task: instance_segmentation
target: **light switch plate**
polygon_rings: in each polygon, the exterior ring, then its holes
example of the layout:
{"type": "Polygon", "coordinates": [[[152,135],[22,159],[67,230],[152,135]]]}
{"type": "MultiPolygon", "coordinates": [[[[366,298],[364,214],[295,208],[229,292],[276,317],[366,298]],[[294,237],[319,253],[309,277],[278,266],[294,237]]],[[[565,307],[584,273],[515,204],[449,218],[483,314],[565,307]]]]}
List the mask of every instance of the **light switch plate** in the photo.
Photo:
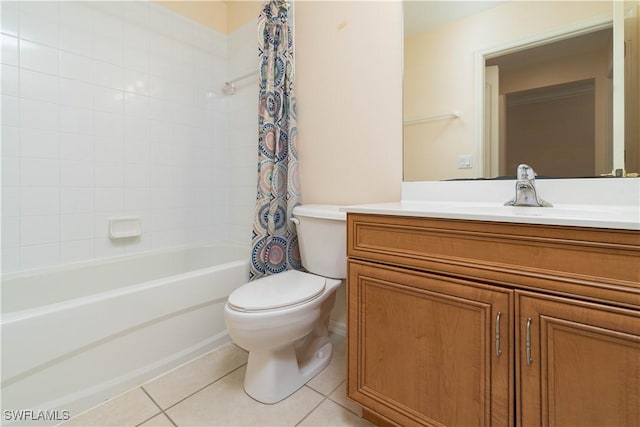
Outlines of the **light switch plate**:
{"type": "Polygon", "coordinates": [[[457,168],[460,169],[465,169],[472,168],[472,156],[470,155],[459,155],[457,158],[457,168]]]}

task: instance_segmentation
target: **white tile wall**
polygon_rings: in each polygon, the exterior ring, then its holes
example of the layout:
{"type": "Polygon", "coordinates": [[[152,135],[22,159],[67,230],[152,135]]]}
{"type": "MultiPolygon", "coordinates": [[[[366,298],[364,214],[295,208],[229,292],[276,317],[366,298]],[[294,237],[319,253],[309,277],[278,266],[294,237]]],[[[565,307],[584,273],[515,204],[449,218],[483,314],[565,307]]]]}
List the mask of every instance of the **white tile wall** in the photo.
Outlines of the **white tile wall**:
{"type": "Polygon", "coordinates": [[[13,36],[2,34],[0,37],[1,44],[0,55],[3,64],[6,64],[16,66],[18,65],[18,39],[13,36]]]}
{"type": "Polygon", "coordinates": [[[192,22],[152,2],[74,2],[60,1],[24,2],[2,1],[1,53],[2,75],[2,269],[3,273],[160,248],[228,240],[249,244],[255,195],[257,148],[257,78],[242,82],[235,97],[224,97],[220,90],[224,81],[257,69],[254,21],[227,37],[192,22]],[[140,215],[144,234],[139,239],[112,242],[107,235],[107,220],[112,215],[140,215]]]}
{"type": "MultiPolygon", "coordinates": [[[[232,213],[229,219],[229,235],[232,240],[250,243],[257,183],[257,166],[258,152],[257,148],[258,128],[256,118],[258,114],[258,76],[241,81],[237,85],[238,90],[234,96],[224,98],[226,104],[220,108],[227,113],[223,125],[218,131],[226,133],[227,137],[230,142],[227,156],[233,166],[225,176],[215,175],[216,182],[220,182],[229,187],[228,200],[229,209],[232,213]]],[[[255,23],[248,23],[231,34],[228,39],[228,72],[230,76],[241,76],[256,70],[258,66],[255,29],[255,23]]],[[[216,157],[215,161],[221,164],[225,162],[225,158],[216,157]]]]}

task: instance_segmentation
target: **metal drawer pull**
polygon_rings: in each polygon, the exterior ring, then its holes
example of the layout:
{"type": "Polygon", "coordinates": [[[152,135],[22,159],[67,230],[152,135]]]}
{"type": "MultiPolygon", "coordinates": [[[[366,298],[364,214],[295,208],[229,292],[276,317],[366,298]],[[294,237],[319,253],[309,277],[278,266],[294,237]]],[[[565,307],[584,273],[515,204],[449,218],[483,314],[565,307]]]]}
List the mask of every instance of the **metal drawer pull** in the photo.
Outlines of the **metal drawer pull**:
{"type": "Polygon", "coordinates": [[[527,365],[531,365],[533,361],[532,359],[531,352],[531,323],[532,319],[528,317],[526,327],[526,351],[527,365]]]}
{"type": "Polygon", "coordinates": [[[496,349],[495,347],[496,356],[500,356],[501,354],[500,333],[501,335],[500,326],[500,322],[502,314],[501,312],[498,312],[496,317],[495,336],[495,343],[496,349]]]}

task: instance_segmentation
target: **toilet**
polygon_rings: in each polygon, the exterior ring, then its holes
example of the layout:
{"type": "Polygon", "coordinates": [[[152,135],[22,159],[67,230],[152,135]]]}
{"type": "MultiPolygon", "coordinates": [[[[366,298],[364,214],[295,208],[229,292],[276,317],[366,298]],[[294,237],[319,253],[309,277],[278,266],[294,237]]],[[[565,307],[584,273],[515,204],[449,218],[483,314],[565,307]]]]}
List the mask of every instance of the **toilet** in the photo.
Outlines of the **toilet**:
{"type": "Polygon", "coordinates": [[[294,208],[292,220],[296,225],[302,265],[308,272],[293,270],[257,279],[238,288],[229,296],[224,312],[227,327],[232,341],[249,352],[244,384],[245,393],[260,402],[270,404],[275,403],[287,397],[301,387],[328,365],[332,356],[332,344],[328,336],[329,317],[335,301],[335,291],[346,276],[346,213],[340,212],[338,206],[328,205],[302,205],[294,208]]]}

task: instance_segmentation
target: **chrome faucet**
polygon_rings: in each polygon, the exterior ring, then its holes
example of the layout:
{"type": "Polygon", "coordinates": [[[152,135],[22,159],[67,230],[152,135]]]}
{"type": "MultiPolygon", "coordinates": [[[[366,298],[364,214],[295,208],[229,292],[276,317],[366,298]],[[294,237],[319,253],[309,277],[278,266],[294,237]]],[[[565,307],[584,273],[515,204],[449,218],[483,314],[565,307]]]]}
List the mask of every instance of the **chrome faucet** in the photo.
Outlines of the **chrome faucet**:
{"type": "Polygon", "coordinates": [[[515,198],[504,204],[507,206],[519,206],[542,207],[551,207],[552,204],[538,197],[535,186],[535,171],[528,165],[524,164],[520,164],[517,169],[516,193],[515,198]]]}

